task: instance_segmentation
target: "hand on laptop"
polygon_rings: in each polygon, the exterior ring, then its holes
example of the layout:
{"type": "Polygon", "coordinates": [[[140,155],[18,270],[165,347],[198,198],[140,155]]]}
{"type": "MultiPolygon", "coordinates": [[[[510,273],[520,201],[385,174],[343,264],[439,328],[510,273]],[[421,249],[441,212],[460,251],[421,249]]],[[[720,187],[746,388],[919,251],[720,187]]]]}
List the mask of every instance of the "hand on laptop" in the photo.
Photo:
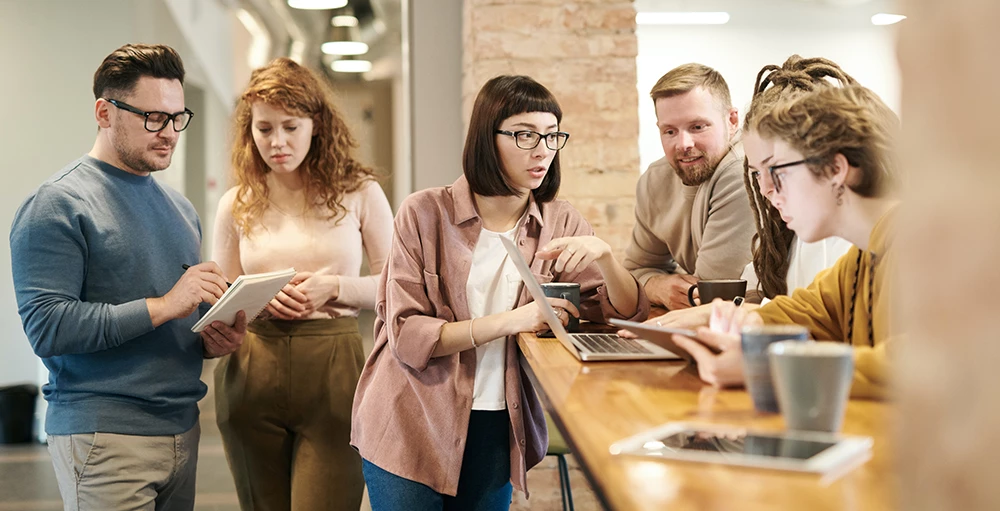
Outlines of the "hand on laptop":
{"type": "MultiPolygon", "coordinates": [[[[512,319],[512,324],[517,328],[513,333],[528,332],[538,332],[549,329],[544,314],[536,302],[531,302],[511,311],[512,319]]],[[[548,301],[555,311],[557,316],[565,327],[568,323],[570,315],[577,317],[580,315],[579,310],[569,301],[565,299],[548,297],[548,301]]]]}
{"type": "Polygon", "coordinates": [[[544,246],[536,253],[536,257],[545,260],[555,260],[553,271],[560,274],[560,281],[572,281],[592,263],[597,262],[600,267],[614,261],[610,246],[606,242],[595,236],[573,236],[554,239],[544,246]]]}

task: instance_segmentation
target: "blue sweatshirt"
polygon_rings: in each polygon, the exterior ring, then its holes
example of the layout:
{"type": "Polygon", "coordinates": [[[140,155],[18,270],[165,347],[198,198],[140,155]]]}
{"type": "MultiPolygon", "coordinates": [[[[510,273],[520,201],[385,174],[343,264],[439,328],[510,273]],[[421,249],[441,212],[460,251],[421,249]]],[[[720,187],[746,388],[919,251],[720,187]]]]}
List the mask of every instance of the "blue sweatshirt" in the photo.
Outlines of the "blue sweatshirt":
{"type": "Polygon", "coordinates": [[[137,435],[176,435],[193,427],[198,417],[197,403],[208,390],[200,380],[204,350],[200,338],[190,330],[200,311],[154,328],[144,299],[166,295],[184,272],[180,265],[200,262],[201,227],[193,206],[181,194],[156,182],[151,176],[138,176],[86,155],[55,174],[26,199],[15,215],[10,236],[13,279],[20,316],[30,344],[49,371],[49,380],[42,390],[48,405],[46,432],[53,435],[101,432],[137,435]]]}

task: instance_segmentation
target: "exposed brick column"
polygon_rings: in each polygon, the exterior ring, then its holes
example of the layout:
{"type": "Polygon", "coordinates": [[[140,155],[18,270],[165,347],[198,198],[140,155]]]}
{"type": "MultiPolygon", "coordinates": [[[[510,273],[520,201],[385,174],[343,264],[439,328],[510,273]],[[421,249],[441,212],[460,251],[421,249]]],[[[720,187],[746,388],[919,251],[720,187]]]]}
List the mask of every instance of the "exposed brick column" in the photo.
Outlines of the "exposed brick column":
{"type": "Polygon", "coordinates": [[[567,199],[585,215],[600,236],[611,245],[621,261],[634,221],[635,187],[639,174],[636,60],[635,9],[631,0],[465,0],[463,30],[463,115],[467,124],[476,94],[481,86],[492,77],[502,74],[523,74],[533,77],[552,91],[560,103],[564,113],[562,129],[571,133],[571,139],[562,154],[563,182],[559,198],[567,199]]]}

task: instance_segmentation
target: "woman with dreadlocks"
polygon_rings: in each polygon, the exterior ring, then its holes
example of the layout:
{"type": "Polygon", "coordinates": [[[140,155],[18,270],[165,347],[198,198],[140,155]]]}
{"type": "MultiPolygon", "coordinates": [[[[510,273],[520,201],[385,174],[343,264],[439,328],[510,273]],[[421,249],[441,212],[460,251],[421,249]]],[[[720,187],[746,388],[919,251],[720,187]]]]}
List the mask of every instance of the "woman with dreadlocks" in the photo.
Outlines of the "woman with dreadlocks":
{"type": "Polygon", "coordinates": [[[702,380],[720,386],[743,385],[743,368],[739,334],[742,326],[753,324],[799,324],[807,327],[814,339],[841,341],[853,345],[855,370],[851,396],[881,398],[887,394],[887,348],[891,335],[889,320],[893,219],[898,201],[895,197],[897,166],[894,144],[899,125],[898,118],[873,92],[856,84],[843,87],[817,87],[812,91],[792,95],[750,115],[744,138],[752,187],[775,207],[775,212],[803,242],[814,242],[836,235],[855,245],[830,268],[820,273],[808,287],[796,289],[791,296],[778,296],[752,313],[717,299],[712,305],[710,328],[699,328],[698,339],[721,350],[717,356],[697,341],[675,334],[674,341],[694,357],[702,380]]]}
{"type": "MultiPolygon", "coordinates": [[[[829,267],[851,247],[850,243],[838,237],[832,237],[813,243],[805,243],[790,230],[775,207],[762,195],[759,182],[752,177],[750,156],[761,157],[766,156],[756,149],[760,138],[751,131],[751,122],[780,101],[791,99],[806,92],[833,85],[832,79],[840,86],[858,85],[856,81],[833,62],[822,58],[803,59],[797,55],[791,55],[782,66],[767,65],[758,73],[753,98],[745,116],[743,130],[746,135],[744,143],[755,146],[745,161],[744,181],[751,203],[758,231],[753,242],[753,260],[744,273],[749,288],[765,301],[808,285],[820,271],[829,267]]],[[[754,166],[761,168],[759,159],[754,166]]]]}

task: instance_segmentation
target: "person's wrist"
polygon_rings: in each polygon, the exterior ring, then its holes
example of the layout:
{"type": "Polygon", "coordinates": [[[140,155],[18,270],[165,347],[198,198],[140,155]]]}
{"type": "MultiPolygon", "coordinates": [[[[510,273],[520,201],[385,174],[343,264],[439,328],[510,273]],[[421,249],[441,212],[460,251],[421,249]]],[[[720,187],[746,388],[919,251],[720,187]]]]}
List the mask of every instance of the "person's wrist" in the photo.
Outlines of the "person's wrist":
{"type": "MultiPolygon", "coordinates": [[[[529,329],[529,327],[524,326],[523,322],[522,315],[518,314],[518,309],[514,309],[502,313],[498,315],[497,320],[504,330],[503,336],[514,335],[529,329]]],[[[493,316],[487,316],[483,318],[490,329],[493,328],[493,316]]]]}
{"type": "Polygon", "coordinates": [[[146,304],[150,319],[154,326],[158,326],[173,318],[170,315],[168,308],[168,304],[165,297],[153,297],[146,299],[146,304]]]}
{"type": "Polygon", "coordinates": [[[331,275],[326,277],[329,291],[330,300],[336,300],[339,298],[340,290],[340,281],[338,275],[331,275]]]}
{"type": "Polygon", "coordinates": [[[669,276],[662,274],[657,274],[648,279],[644,287],[647,297],[651,302],[665,306],[667,305],[666,298],[666,293],[661,293],[661,288],[665,286],[667,282],[662,282],[669,276]]]}
{"type": "Polygon", "coordinates": [[[601,255],[595,260],[603,273],[612,269],[613,266],[617,263],[613,253],[609,250],[601,255]]]}

